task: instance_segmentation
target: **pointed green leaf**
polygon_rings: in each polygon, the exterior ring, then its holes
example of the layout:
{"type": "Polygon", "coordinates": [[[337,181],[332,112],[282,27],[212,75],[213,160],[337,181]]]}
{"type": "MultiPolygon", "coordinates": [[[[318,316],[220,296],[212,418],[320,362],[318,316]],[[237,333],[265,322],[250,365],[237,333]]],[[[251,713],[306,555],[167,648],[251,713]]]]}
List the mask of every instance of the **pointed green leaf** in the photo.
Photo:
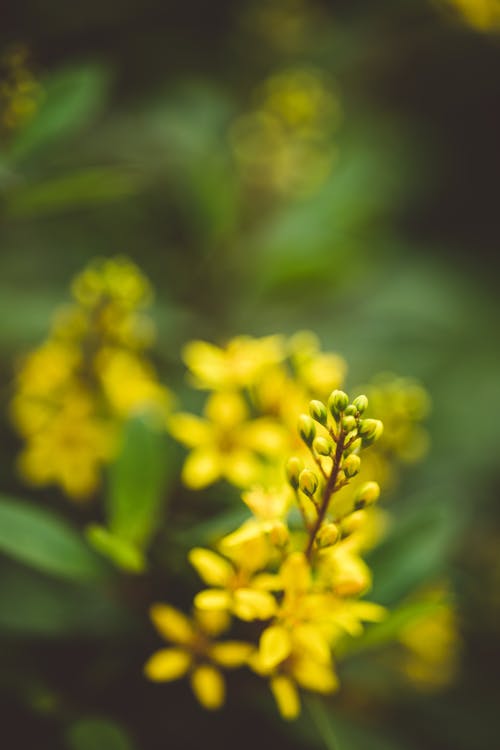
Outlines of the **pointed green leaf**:
{"type": "Polygon", "coordinates": [[[0,497],[0,551],[12,558],[39,570],[59,577],[76,580],[90,580],[102,576],[106,570],[97,556],[86,543],[82,535],[67,522],[45,508],[37,507],[12,498],[0,497]]]}

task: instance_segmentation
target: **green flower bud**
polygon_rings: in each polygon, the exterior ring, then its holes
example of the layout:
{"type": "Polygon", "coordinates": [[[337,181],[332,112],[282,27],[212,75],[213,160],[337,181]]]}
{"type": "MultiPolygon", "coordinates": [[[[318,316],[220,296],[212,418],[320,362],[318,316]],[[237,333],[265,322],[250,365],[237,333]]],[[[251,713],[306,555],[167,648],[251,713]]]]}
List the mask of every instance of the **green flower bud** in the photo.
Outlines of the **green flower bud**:
{"type": "Polygon", "coordinates": [[[333,416],[335,417],[345,410],[349,404],[349,399],[348,395],[344,392],[340,390],[334,390],[331,394],[328,400],[328,407],[333,416]]]}
{"type": "Polygon", "coordinates": [[[345,458],[343,464],[343,469],[347,477],[353,477],[359,472],[361,464],[361,460],[359,456],[355,454],[352,454],[345,458]]]}
{"type": "Polygon", "coordinates": [[[351,454],[357,450],[361,449],[362,443],[361,438],[356,438],[348,448],[344,451],[344,455],[346,456],[351,454]]]}
{"type": "Polygon", "coordinates": [[[368,399],[366,395],[362,394],[354,399],[353,404],[358,412],[361,414],[367,409],[368,405],[368,399]]]}
{"type": "Polygon", "coordinates": [[[300,474],[299,479],[299,486],[302,492],[308,496],[308,497],[312,497],[316,491],[319,483],[316,474],[312,471],[308,469],[304,469],[300,474]]]}
{"type": "Polygon", "coordinates": [[[360,421],[358,430],[361,437],[362,437],[365,444],[371,444],[380,438],[383,432],[383,424],[380,420],[374,419],[364,419],[360,421]]]}
{"type": "Polygon", "coordinates": [[[325,523],[319,530],[316,538],[316,542],[317,546],[321,548],[331,546],[336,543],[339,537],[340,533],[338,527],[333,523],[325,523]]]}
{"type": "Polygon", "coordinates": [[[366,511],[362,510],[357,510],[352,513],[346,518],[342,521],[341,526],[342,536],[348,536],[356,531],[360,529],[365,525],[367,516],[366,511]]]}
{"type": "Polygon", "coordinates": [[[275,546],[279,548],[283,548],[288,544],[289,538],[289,531],[287,527],[283,522],[279,521],[275,521],[269,532],[269,536],[271,543],[275,546]]]}
{"type": "Polygon", "coordinates": [[[345,432],[348,433],[352,431],[357,428],[357,423],[355,417],[353,416],[344,416],[342,419],[342,427],[345,432]]]}
{"type": "Polygon", "coordinates": [[[296,457],[292,457],[287,461],[286,468],[286,475],[289,483],[294,489],[298,489],[299,485],[299,476],[304,467],[303,461],[296,457]]]}
{"type": "Polygon", "coordinates": [[[355,497],[355,506],[356,510],[372,505],[378,500],[380,493],[380,488],[377,482],[370,481],[363,484],[358,490],[355,497]]]}
{"type": "Polygon", "coordinates": [[[350,404],[344,411],[344,415],[347,416],[356,416],[357,412],[357,409],[354,404],[350,404]]]}
{"type": "Polygon", "coordinates": [[[333,449],[333,445],[332,441],[320,436],[319,436],[314,439],[313,444],[313,448],[317,454],[324,456],[330,456],[333,449]]]}
{"type": "Polygon", "coordinates": [[[316,434],[316,427],[314,422],[312,418],[308,415],[302,414],[299,418],[298,425],[298,429],[300,436],[307,446],[311,446],[312,443],[316,434]]]}
{"type": "Polygon", "coordinates": [[[318,400],[312,400],[309,405],[309,409],[311,417],[316,421],[323,425],[327,425],[327,411],[326,407],[324,403],[318,400]]]}

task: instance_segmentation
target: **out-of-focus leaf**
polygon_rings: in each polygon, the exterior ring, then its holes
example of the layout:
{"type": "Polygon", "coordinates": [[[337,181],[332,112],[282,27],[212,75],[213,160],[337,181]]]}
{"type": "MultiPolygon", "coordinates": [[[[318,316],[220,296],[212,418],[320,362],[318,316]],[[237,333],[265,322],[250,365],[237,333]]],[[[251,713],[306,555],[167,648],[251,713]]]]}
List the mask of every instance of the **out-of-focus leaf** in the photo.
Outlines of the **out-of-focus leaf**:
{"type": "Polygon", "coordinates": [[[146,545],[155,529],[158,520],[167,478],[169,458],[168,445],[164,432],[158,427],[153,416],[146,413],[131,418],[124,428],[120,450],[117,458],[110,468],[107,503],[107,511],[108,523],[111,533],[140,547],[146,545]]]}
{"type": "Polygon", "coordinates": [[[67,523],[48,510],[36,507],[12,498],[0,497],[0,550],[7,555],[41,571],[60,577],[75,580],[92,580],[100,577],[105,573],[105,569],[95,554],[86,543],[81,535],[67,523]]]}
{"type": "Polygon", "coordinates": [[[122,198],[135,193],[140,187],[138,176],[124,170],[115,168],[88,168],[79,170],[70,174],[43,182],[19,187],[9,192],[6,203],[5,210],[12,217],[29,217],[45,215],[62,212],[69,209],[82,208],[122,198]]]}
{"type": "Polygon", "coordinates": [[[5,560],[0,568],[0,630],[18,635],[55,637],[68,636],[99,636],[122,632],[131,627],[131,622],[126,611],[109,599],[106,593],[92,589],[85,585],[48,578],[36,572],[5,560]]]}
{"type": "Polygon", "coordinates": [[[88,66],[66,69],[55,73],[42,82],[43,90],[43,98],[36,116],[18,133],[10,148],[9,155],[11,160],[23,159],[37,151],[66,138],[85,126],[95,115],[103,102],[107,80],[106,72],[100,66],[88,66]]]}
{"type": "Polygon", "coordinates": [[[451,509],[444,496],[441,504],[423,505],[412,515],[396,524],[390,536],[368,556],[368,561],[373,571],[374,584],[369,598],[385,605],[393,605],[410,593],[416,587],[424,584],[431,578],[443,572],[450,554],[451,548],[460,527],[459,514],[451,509]]]}
{"type": "Polygon", "coordinates": [[[332,712],[325,700],[318,696],[308,695],[305,701],[310,720],[320,740],[313,745],[331,750],[404,750],[402,745],[379,731],[368,727],[352,723],[332,712]]]}
{"type": "Polygon", "coordinates": [[[108,719],[96,718],[85,718],[74,723],[69,729],[66,734],[68,750],[133,750],[134,744],[124,729],[118,724],[108,719]]]}
{"type": "Polygon", "coordinates": [[[97,524],[90,524],[86,530],[86,534],[89,541],[95,549],[115,563],[119,567],[130,572],[139,573],[145,569],[146,565],[145,559],[143,553],[133,544],[125,539],[114,535],[105,528],[97,524]]]}

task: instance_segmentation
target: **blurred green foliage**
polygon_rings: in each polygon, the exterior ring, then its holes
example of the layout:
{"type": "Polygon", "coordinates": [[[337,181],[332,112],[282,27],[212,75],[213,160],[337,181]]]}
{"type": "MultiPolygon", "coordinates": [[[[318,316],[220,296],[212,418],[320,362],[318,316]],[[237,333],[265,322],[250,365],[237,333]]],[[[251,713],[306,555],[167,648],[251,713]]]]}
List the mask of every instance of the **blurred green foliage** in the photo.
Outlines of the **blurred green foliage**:
{"type": "Polygon", "coordinates": [[[281,747],[492,750],[498,731],[500,632],[495,593],[500,569],[497,446],[500,362],[495,336],[500,320],[497,285],[498,85],[499,37],[473,29],[432,3],[311,3],[249,2],[208,7],[203,3],[85,3],[71,12],[60,2],[51,3],[42,19],[39,4],[26,0],[9,10],[0,35],[2,50],[14,42],[26,45],[42,94],[36,114],[17,131],[2,133],[0,156],[0,396],[4,411],[1,424],[0,573],[0,652],[5,662],[0,687],[6,697],[3,735],[13,747],[57,750],[191,748],[207,739],[224,747],[242,725],[239,747],[281,747]],[[404,597],[438,575],[451,579],[457,603],[463,647],[460,675],[452,688],[433,696],[391,688],[387,671],[375,660],[345,663],[345,691],[328,703],[311,699],[307,714],[292,728],[279,725],[267,705],[235,680],[234,697],[219,718],[197,714],[188,695],[167,686],[158,693],[142,679],[142,665],[153,644],[146,609],[166,592],[182,606],[195,583],[182,558],[188,545],[204,543],[235,523],[235,493],[223,485],[199,497],[176,484],[182,456],[143,416],[128,422],[100,505],[70,508],[57,491],[26,489],[14,468],[19,445],[7,415],[15,361],[45,337],[53,310],[66,300],[69,280],[91,257],[129,254],[151,279],[157,294],[154,311],[160,335],[155,354],[163,381],[194,409],[197,397],[185,387],[179,349],[191,337],[220,341],[241,332],[257,335],[310,328],[350,363],[349,384],[358,385],[383,369],[419,378],[432,395],[431,452],[422,464],[406,468],[390,510],[394,518],[387,540],[370,555],[375,578],[371,599],[395,606],[393,617],[368,632],[360,645],[368,653],[417,607],[404,597]],[[337,155],[330,174],[310,196],[276,195],[245,183],[230,148],[230,124],[255,104],[255,91],[271,73],[303,64],[327,71],[338,90],[344,118],[332,137],[337,155]]]}

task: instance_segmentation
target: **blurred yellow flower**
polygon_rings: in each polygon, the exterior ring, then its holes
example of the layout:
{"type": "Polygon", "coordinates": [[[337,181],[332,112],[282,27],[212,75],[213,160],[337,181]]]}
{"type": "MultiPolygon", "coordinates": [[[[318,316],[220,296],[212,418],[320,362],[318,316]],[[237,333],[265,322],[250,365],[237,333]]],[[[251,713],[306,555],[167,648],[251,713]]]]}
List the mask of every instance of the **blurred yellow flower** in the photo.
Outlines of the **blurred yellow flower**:
{"type": "Polygon", "coordinates": [[[250,654],[253,649],[253,645],[240,641],[213,641],[213,637],[219,634],[211,628],[207,630],[204,625],[204,613],[195,612],[195,620],[190,620],[173,607],[163,604],[156,604],[151,607],[150,613],[152,621],[160,635],[173,644],[174,647],[164,648],[154,653],[145,664],[144,669],[145,675],[151,680],[157,682],[167,682],[189,675],[192,690],[202,706],[209,710],[216,710],[223,705],[225,698],[225,683],[222,669],[231,669],[245,665],[250,654]]]}
{"type": "Polygon", "coordinates": [[[250,419],[249,410],[242,396],[234,392],[221,391],[213,394],[207,400],[204,411],[205,419],[186,413],[173,414],[168,420],[168,427],[173,436],[192,450],[183,467],[182,477],[187,486],[194,489],[200,489],[222,478],[237,486],[248,487],[259,480],[265,467],[265,460],[275,459],[282,453],[287,437],[283,428],[273,420],[263,417],[256,419],[250,419]]]}
{"type": "Polygon", "coordinates": [[[335,154],[331,136],[340,118],[340,103],[322,72],[313,69],[299,68],[278,73],[268,78],[257,91],[255,108],[242,115],[233,122],[230,132],[230,141],[235,159],[247,181],[261,188],[283,194],[306,194],[312,192],[324,182],[330,174],[335,154]]]}
{"type": "Polygon", "coordinates": [[[123,258],[94,261],[72,282],[75,303],[56,312],[49,338],[26,357],[17,370],[11,412],[13,422],[27,443],[18,461],[21,474],[29,482],[36,485],[59,484],[68,497],[82,500],[92,495],[100,485],[100,467],[112,459],[122,423],[137,410],[151,409],[163,420],[170,406],[171,396],[167,389],[160,384],[154,369],[145,356],[145,347],[151,339],[151,327],[139,311],[151,298],[150,285],[133,263],[123,258]]]}
{"type": "Polygon", "coordinates": [[[500,0],[441,0],[442,3],[455,9],[470,26],[480,31],[500,31],[500,0]]]}

